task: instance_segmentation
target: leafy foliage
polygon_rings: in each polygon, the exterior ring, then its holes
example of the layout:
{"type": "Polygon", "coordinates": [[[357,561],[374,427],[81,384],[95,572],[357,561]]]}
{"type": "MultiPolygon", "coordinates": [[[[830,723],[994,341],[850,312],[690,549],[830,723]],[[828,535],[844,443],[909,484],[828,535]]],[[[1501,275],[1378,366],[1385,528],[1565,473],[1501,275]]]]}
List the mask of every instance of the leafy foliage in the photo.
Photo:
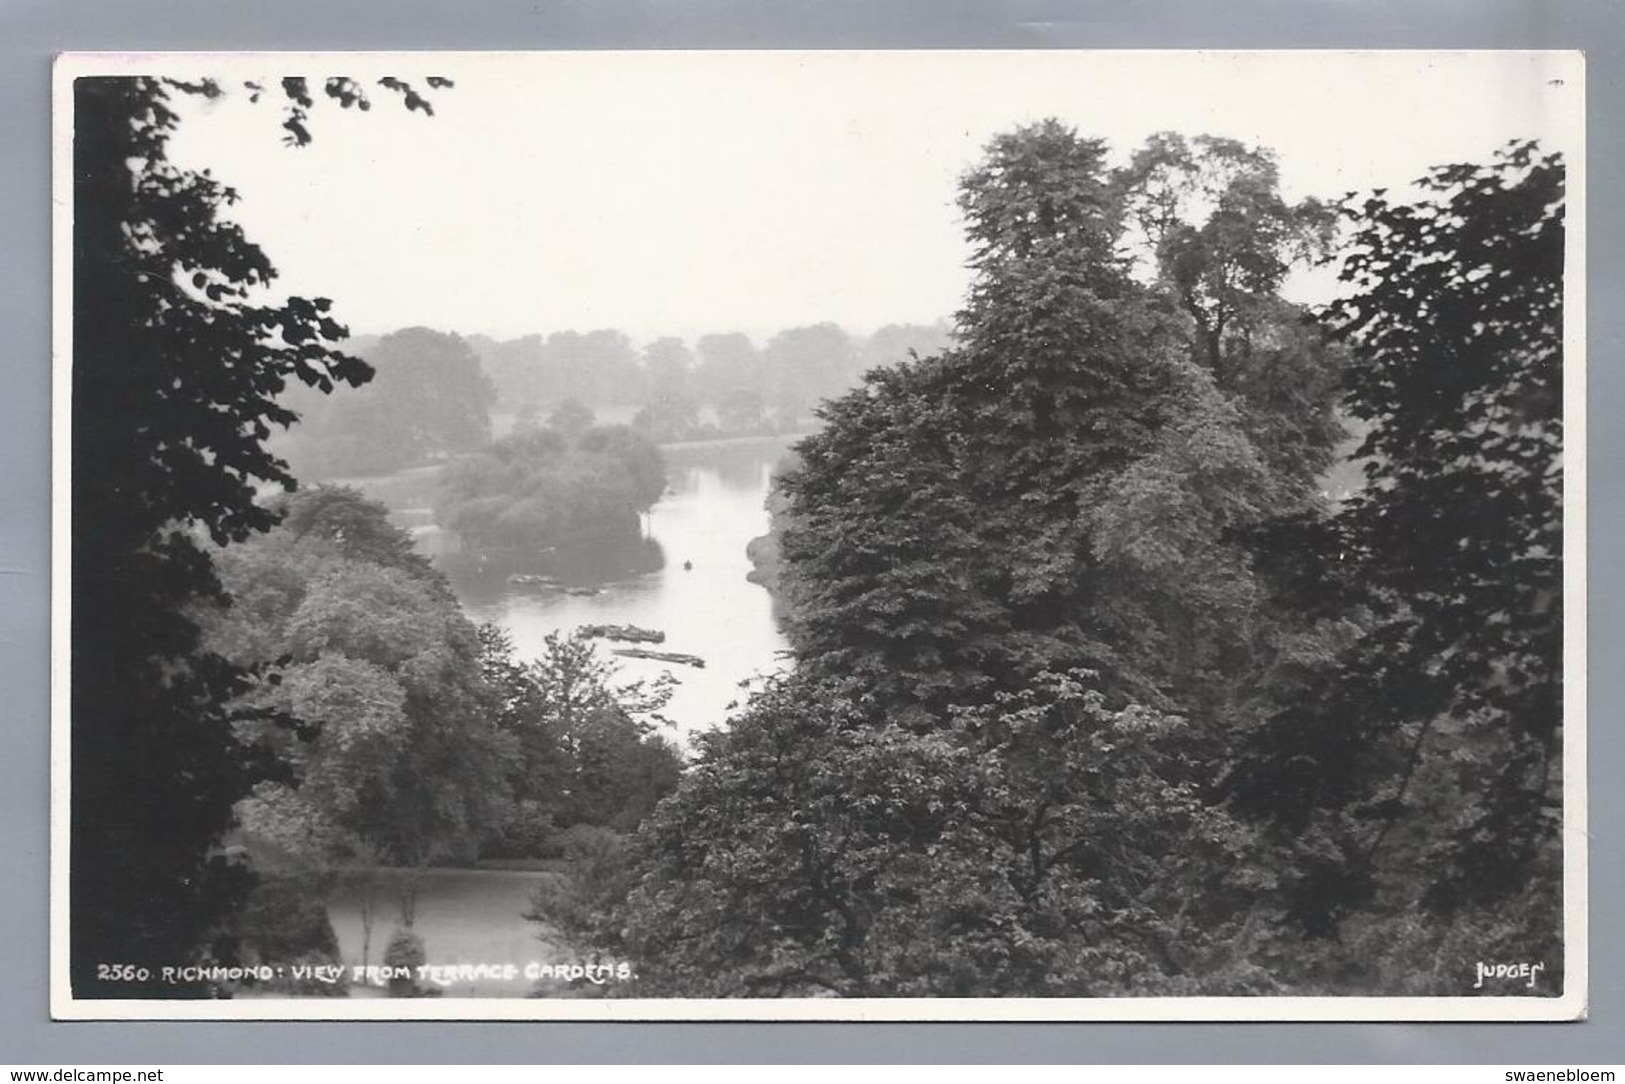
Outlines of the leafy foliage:
{"type": "Polygon", "coordinates": [[[588,952],[598,951],[605,942],[617,942],[618,936],[607,926],[608,917],[618,913],[629,891],[628,877],[630,868],[624,834],[595,825],[577,824],[558,834],[563,870],[558,876],[540,880],[534,891],[524,918],[543,927],[538,936],[545,940],[558,939],[569,945],[587,948],[588,952]]]}
{"type": "Polygon", "coordinates": [[[509,779],[514,805],[508,821],[488,839],[485,852],[502,857],[534,857],[553,851],[560,833],[581,825],[630,832],[676,784],[683,758],[657,731],[670,690],[669,681],[619,683],[614,664],[601,657],[587,637],[549,635],[542,655],[530,661],[515,660],[510,638],[489,624],[480,628],[483,672],[499,701],[498,727],[514,741],[516,750],[509,779]]]}
{"type": "Polygon", "coordinates": [[[967,177],[963,200],[978,273],[953,352],[870,372],[862,389],[826,408],[827,429],[799,446],[803,465],[782,480],[792,503],[782,544],[792,632],[805,667],[871,677],[889,702],[938,710],[965,697],[1022,687],[1035,673],[1089,667],[1116,695],[1158,703],[1171,694],[1196,694],[1212,704],[1228,693],[1258,601],[1245,553],[1232,537],[1241,528],[1303,503],[1306,488],[1278,474],[1249,438],[1244,413],[1188,351],[1187,325],[1162,293],[1135,281],[1120,250],[1123,207],[1100,145],[1048,123],[995,140],[986,164],[967,177]]]}
{"type": "Polygon", "coordinates": [[[1273,470],[1306,485],[1329,467],[1333,445],[1342,435],[1333,407],[1343,360],[1302,310],[1280,298],[1280,288],[1293,264],[1323,259],[1332,248],[1337,218],[1335,209],[1312,197],[1292,206],[1280,196],[1278,170],[1272,152],[1228,139],[1205,136],[1192,139],[1166,132],[1152,135],[1113,178],[1123,200],[1129,239],[1147,259],[1156,283],[1192,321],[1191,351],[1221,390],[1233,396],[1248,433],[1273,470]]]}
{"type": "Polygon", "coordinates": [[[857,348],[848,335],[838,325],[827,323],[787,329],[770,338],[761,355],[768,399],[780,429],[791,432],[821,399],[851,386],[858,374],[857,348]]]}
{"type": "Polygon", "coordinates": [[[1181,721],[1136,707],[1114,712],[1081,674],[1043,675],[1031,690],[953,714],[950,724],[924,735],[885,724],[855,686],[808,688],[799,678],[767,692],[725,732],[709,735],[675,798],[661,806],[636,842],[637,879],[624,916],[628,940],[611,946],[640,961],[640,990],[696,996],[1080,996],[1193,990],[1197,976],[1226,992],[1263,992],[1270,982],[1231,961],[1237,946],[1212,938],[1211,911],[1239,889],[1214,874],[1247,840],[1178,773],[1181,721]]]}
{"type": "Polygon", "coordinates": [[[859,389],[825,406],[826,429],[799,444],[775,517],[797,672],[701,747],[698,763],[599,882],[630,885],[625,906],[600,916],[594,943],[639,960],[654,991],[712,996],[1465,992],[1490,946],[1560,961],[1560,795],[1562,163],[1519,145],[1491,167],[1444,167],[1422,182],[1423,203],[1346,206],[1353,229],[1344,275],[1356,291],[1315,329],[1276,292],[1292,260],[1319,251],[1332,233],[1326,207],[1281,201],[1270,156],[1228,141],[1155,137],[1126,170],[1108,171],[1102,146],[1049,122],[997,138],[962,190],[977,275],[951,349],[868,373],[859,389]],[[1333,399],[1346,378],[1346,409],[1365,432],[1366,489],[1332,510],[1315,493],[1341,429],[1333,399]]]}
{"type": "Polygon", "coordinates": [[[516,433],[492,444],[488,449],[447,466],[436,503],[436,521],[459,535],[466,549],[516,560],[557,547],[596,546],[608,539],[638,537],[638,517],[665,491],[665,467],[658,449],[646,438],[624,427],[586,427],[573,434],[557,427],[516,433]]]}
{"type": "Polygon", "coordinates": [[[1393,203],[1379,193],[1345,210],[1358,226],[1343,274],[1356,291],[1329,316],[1354,351],[1347,406],[1371,427],[1362,448],[1368,482],[1317,535],[1299,583],[1351,599],[1365,614],[1365,633],[1311,674],[1259,738],[1255,759],[1236,783],[1243,799],[1300,837],[1296,907],[1307,926],[1324,932],[1357,908],[1401,915],[1420,906],[1443,921],[1512,923],[1529,944],[1551,943],[1559,926],[1557,899],[1538,887],[1560,879],[1562,624],[1562,299],[1564,176],[1561,158],[1516,143],[1487,166],[1444,166],[1422,179],[1417,203],[1393,203]]]}
{"type": "Polygon", "coordinates": [[[322,900],[327,886],[313,883],[311,875],[268,877],[256,885],[235,925],[235,936],[240,942],[240,959],[249,965],[268,964],[281,967],[283,971],[268,984],[270,991],[293,996],[345,996],[348,992],[347,985],[293,976],[294,968],[312,967],[333,968],[342,966],[337,937],[322,900]]]}
{"type": "MultiPolygon", "coordinates": [[[[295,420],[277,397],[295,381],[322,390],[365,381],[371,370],[336,347],[345,334],[326,299],[262,300],[276,273],[267,255],[224,216],[237,194],[211,175],[178,169],[167,160],[168,141],[179,123],[173,95],[221,93],[219,85],[145,78],[79,78],[74,85],[72,689],[72,881],[71,980],[81,996],[142,996],[141,983],[97,984],[96,963],[116,960],[157,967],[197,959],[243,898],[249,876],[215,853],[235,801],[275,769],[269,757],[233,739],[228,708],[253,681],[245,670],[200,649],[191,609],[221,595],[202,537],[221,543],[241,541],[274,524],[276,515],[253,499],[256,484],[294,485],[285,464],[264,448],[272,429],[295,420]]],[[[305,142],[313,97],[304,80],[284,81],[293,142],[305,142]]],[[[363,102],[358,84],[329,80],[324,92],[343,105],[363,102]]],[[[408,83],[395,81],[408,106],[428,104],[408,83]]]]}
{"type": "Polygon", "coordinates": [[[289,497],[284,524],[260,539],[224,551],[219,562],[226,586],[246,602],[211,621],[211,643],[243,663],[278,664],[272,679],[248,696],[249,702],[307,728],[304,740],[253,723],[245,729],[274,749],[292,770],[291,780],[262,782],[240,809],[248,831],[314,863],[362,856],[408,866],[476,853],[479,841],[507,809],[502,781],[514,750],[493,719],[493,698],[481,671],[478,639],[442,578],[412,551],[402,531],[385,523],[383,510],[350,490],[321,487],[289,497]]]}
{"type": "Polygon", "coordinates": [[[1274,877],[1255,835],[1213,801],[1210,789],[1253,694],[1246,680],[1269,666],[1268,597],[1253,571],[1247,532],[1313,500],[1302,474],[1278,470],[1251,437],[1247,402],[1222,384],[1195,341],[1194,323],[1162,281],[1141,282],[1125,252],[1126,198],[1101,144],[1049,122],[996,138],[961,193],[977,274],[951,350],[869,371],[859,389],[824,406],[825,429],[798,445],[799,464],[783,475],[782,574],[798,673],[707,744],[676,796],[656,810],[635,848],[623,950],[657,966],[659,989],[704,994],[1034,995],[1270,991],[1276,983],[1255,961],[1274,877]]]}

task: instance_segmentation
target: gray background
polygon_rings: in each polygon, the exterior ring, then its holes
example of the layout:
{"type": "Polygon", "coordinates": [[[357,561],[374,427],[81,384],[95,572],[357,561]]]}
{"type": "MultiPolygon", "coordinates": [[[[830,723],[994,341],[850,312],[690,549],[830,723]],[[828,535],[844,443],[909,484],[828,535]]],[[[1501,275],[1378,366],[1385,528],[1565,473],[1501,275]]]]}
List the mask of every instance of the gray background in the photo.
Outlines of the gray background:
{"type": "Polygon", "coordinates": [[[1260,0],[951,2],[658,0],[483,0],[477,4],[439,0],[0,0],[0,373],[0,761],[0,1063],[37,1064],[244,1062],[830,1061],[1269,1062],[1625,1062],[1625,957],[1621,944],[1622,752],[1621,585],[1611,560],[1625,513],[1619,494],[1622,431],[1607,423],[1624,400],[1616,357],[1625,321],[1619,288],[1625,249],[1619,178],[1625,167],[1621,113],[1625,50],[1618,3],[1559,0],[1260,0]],[[1590,322],[1591,806],[1591,1020],[1566,1025],[1065,1025],[327,1024],[51,1023],[47,1005],[49,422],[49,58],[65,49],[543,49],[800,48],[1357,48],[1584,48],[1588,53],[1590,322]]]}

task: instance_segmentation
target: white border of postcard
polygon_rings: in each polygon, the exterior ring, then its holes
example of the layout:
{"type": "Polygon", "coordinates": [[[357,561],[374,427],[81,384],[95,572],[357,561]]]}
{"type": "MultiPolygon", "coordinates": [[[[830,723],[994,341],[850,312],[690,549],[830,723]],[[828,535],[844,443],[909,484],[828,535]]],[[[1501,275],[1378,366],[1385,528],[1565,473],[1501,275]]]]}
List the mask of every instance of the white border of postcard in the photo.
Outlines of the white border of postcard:
{"type": "MultiPolygon", "coordinates": [[[[270,67],[345,67],[353,75],[415,72],[545,58],[548,53],[405,52],[63,53],[53,70],[53,278],[52,723],[50,999],[52,1017],[65,1020],[522,1020],[596,1021],[1570,1021],[1586,1015],[1588,983],[1586,768],[1586,455],[1584,55],[1577,51],[1506,51],[1535,55],[1564,81],[1572,133],[1568,158],[1568,246],[1565,265],[1565,536],[1564,843],[1565,992],[1559,997],[1270,997],[862,999],[263,999],[201,1001],[74,999],[68,984],[69,725],[70,475],[72,316],[72,80],[83,75],[260,76],[270,67]]],[[[997,57],[999,52],[904,51],[879,54],[905,78],[909,65],[950,63],[955,56],[997,57]]],[[[1045,52],[1047,58],[1153,57],[1158,50],[1045,52]]],[[[1169,51],[1256,63],[1286,51],[1169,51]]],[[[783,51],[755,55],[797,64],[830,54],[783,51]]],[[[611,64],[641,53],[570,53],[574,63],[589,55],[611,64]]],[[[1437,52],[1413,51],[1416,65],[1426,65],[1437,52]]],[[[1339,57],[1391,51],[1336,50],[1339,57]]]]}

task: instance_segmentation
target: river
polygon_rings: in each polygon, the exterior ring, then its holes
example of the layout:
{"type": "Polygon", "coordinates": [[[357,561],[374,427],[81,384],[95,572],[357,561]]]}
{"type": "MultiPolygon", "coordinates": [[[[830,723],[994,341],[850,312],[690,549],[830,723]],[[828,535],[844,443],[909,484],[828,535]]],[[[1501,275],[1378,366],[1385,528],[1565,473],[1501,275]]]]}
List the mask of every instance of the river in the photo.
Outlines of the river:
{"type": "MultiPolygon", "coordinates": [[[[584,595],[514,584],[503,577],[485,576],[453,559],[441,560],[467,613],[475,621],[497,623],[509,631],[521,659],[541,653],[546,635],[586,624],[628,624],[664,632],[667,639],[653,649],[696,656],[706,661],[703,668],[650,660],[616,657],[626,680],[651,679],[666,671],[679,681],[664,712],[681,737],[723,723],[744,695],[739,684],[780,670],[787,645],[776,622],[770,593],[746,578],[752,567],[746,555],[746,543],[769,529],[765,502],[773,470],[791,442],[787,439],[713,442],[663,447],[668,469],[668,490],[644,518],[644,546],[625,560],[576,561],[547,570],[584,595]],[[636,562],[646,568],[660,563],[651,571],[628,571],[625,566],[636,562]]],[[[625,646],[599,640],[602,650],[625,646]]]]}

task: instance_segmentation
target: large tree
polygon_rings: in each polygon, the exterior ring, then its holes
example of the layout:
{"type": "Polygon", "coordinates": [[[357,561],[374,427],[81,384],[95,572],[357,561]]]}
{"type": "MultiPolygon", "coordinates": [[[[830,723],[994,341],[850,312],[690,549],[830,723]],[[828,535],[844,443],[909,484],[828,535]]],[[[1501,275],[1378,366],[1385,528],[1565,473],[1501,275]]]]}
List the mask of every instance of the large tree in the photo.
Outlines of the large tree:
{"type": "Polygon", "coordinates": [[[931,325],[909,324],[890,324],[882,326],[865,339],[860,350],[860,361],[864,370],[886,365],[891,365],[914,356],[924,357],[936,355],[952,346],[954,339],[953,329],[945,320],[931,325]]]}
{"type": "Polygon", "coordinates": [[[899,701],[936,709],[973,690],[1012,689],[1041,671],[1090,666],[1125,697],[1195,699],[1211,717],[1231,691],[1248,651],[1258,597],[1244,549],[1231,537],[1240,528],[1302,501],[1305,488],[1276,472],[1248,435],[1243,412],[1190,351],[1190,326],[1166,292],[1139,282],[1123,254],[1123,204],[1102,145],[1049,122],[1000,137],[965,181],[962,200],[977,273],[953,351],[871,372],[862,389],[826,407],[827,429],[801,444],[801,466],[783,479],[792,503],[783,542],[792,634],[806,666],[873,674],[899,701]]]}
{"type": "Polygon", "coordinates": [[[1247,896],[1245,881],[1225,877],[1247,846],[1247,836],[1183,774],[1183,720],[1144,708],[1111,709],[1084,673],[1039,675],[1029,689],[953,713],[928,733],[890,724],[880,703],[861,683],[794,678],[763,693],[728,729],[701,736],[698,757],[674,797],[657,808],[633,848],[627,903],[577,935],[640,963],[640,992],[685,996],[1077,996],[1269,992],[1274,984],[1247,962],[1250,934],[1236,901],[1247,896]]]}
{"type": "Polygon", "coordinates": [[[1282,196],[1274,153],[1230,139],[1163,132],[1153,135],[1113,177],[1123,199],[1128,237],[1160,287],[1192,321],[1191,355],[1210,372],[1216,385],[1236,403],[1249,435],[1275,470],[1310,485],[1328,468],[1340,430],[1334,408],[1342,358],[1303,308],[1283,300],[1280,290],[1292,266],[1321,259],[1330,251],[1337,220],[1336,208],[1312,197],[1291,204],[1282,196]]]}
{"type": "Polygon", "coordinates": [[[676,783],[682,755],[658,733],[671,685],[669,678],[650,683],[620,681],[617,668],[585,636],[548,635],[537,658],[518,660],[508,635],[490,625],[481,628],[483,666],[487,681],[500,702],[499,727],[515,741],[518,752],[511,781],[515,806],[512,819],[496,846],[508,852],[533,857],[550,845],[555,832],[582,824],[618,831],[631,830],[676,783]]]}
{"type": "MultiPolygon", "coordinates": [[[[186,988],[97,981],[98,963],[153,968],[195,959],[241,898],[247,875],[214,853],[237,799],[272,769],[270,759],[233,738],[229,706],[248,683],[244,670],[200,649],[190,608],[222,596],[203,542],[234,543],[274,524],[276,514],[254,500],[258,484],[294,485],[285,465],[263,447],[273,428],[296,420],[276,399],[295,380],[322,389],[365,381],[369,368],[336,348],[345,335],[325,299],[262,300],[276,273],[265,253],[224,216],[237,195],[217,178],[171,165],[166,150],[178,123],[175,95],[220,93],[218,86],[147,78],[85,77],[75,81],[72,392],[72,553],[70,976],[77,996],[177,996],[186,988]]],[[[289,142],[308,141],[307,115],[317,93],[302,77],[280,82],[289,142]]],[[[366,91],[352,79],[326,80],[320,92],[346,106],[366,103],[366,91]]],[[[414,109],[429,106],[409,85],[383,80],[414,109]]]]}
{"type": "Polygon", "coordinates": [[[769,340],[761,355],[767,396],[781,431],[792,431],[819,401],[850,388],[858,374],[857,349],[850,337],[837,324],[825,323],[784,329],[769,340]]]}
{"type": "Polygon", "coordinates": [[[749,337],[740,332],[703,334],[696,343],[698,361],[694,382],[698,397],[703,401],[717,403],[738,390],[765,396],[768,390],[760,353],[749,337]]]}
{"type": "Polygon", "coordinates": [[[208,644],[236,662],[273,675],[244,699],[299,723],[298,737],[256,723],[238,728],[277,748],[292,771],[289,780],[263,782],[240,808],[245,829],[315,863],[366,856],[401,867],[475,856],[480,841],[506,810],[505,782],[515,750],[496,724],[496,698],[482,671],[479,638],[441,575],[413,551],[405,533],[387,522],[386,511],[351,489],[320,487],[287,497],[285,523],[260,538],[228,548],[218,557],[223,581],[238,604],[210,616],[208,644]]]}
{"type": "Polygon", "coordinates": [[[1496,946],[1556,962],[1560,950],[1561,816],[1564,166],[1560,156],[1516,143],[1489,164],[1442,167],[1421,178],[1414,203],[1376,194],[1347,206],[1356,231],[1342,274],[1353,290],[1327,317],[1353,350],[1347,407],[1369,430],[1361,448],[1368,483],[1333,518],[1277,532],[1275,563],[1304,606],[1359,614],[1362,634],[1298,679],[1236,779],[1237,794],[1280,828],[1295,854],[1294,911],[1311,930],[1330,934],[1356,911],[1415,917],[1368,938],[1379,951],[1434,957],[1449,990],[1496,946]],[[1452,941],[1452,924],[1468,932],[1452,941]]]}
{"type": "Polygon", "coordinates": [[[1207,800],[1253,657],[1262,599],[1242,537],[1245,528],[1301,502],[1304,487],[1274,470],[1250,439],[1242,412],[1192,347],[1192,323],[1168,291],[1141,280],[1124,254],[1124,201],[1103,145],[1051,121],[997,137],[961,189],[976,276],[951,351],[870,371],[859,388],[824,407],[825,429],[798,445],[799,464],[784,477],[783,579],[798,675],[708,745],[694,774],[652,820],[626,923],[641,956],[673,959],[662,981],[708,993],[774,992],[1083,994],[1268,988],[1247,964],[1258,874],[1249,833],[1207,800]]]}

